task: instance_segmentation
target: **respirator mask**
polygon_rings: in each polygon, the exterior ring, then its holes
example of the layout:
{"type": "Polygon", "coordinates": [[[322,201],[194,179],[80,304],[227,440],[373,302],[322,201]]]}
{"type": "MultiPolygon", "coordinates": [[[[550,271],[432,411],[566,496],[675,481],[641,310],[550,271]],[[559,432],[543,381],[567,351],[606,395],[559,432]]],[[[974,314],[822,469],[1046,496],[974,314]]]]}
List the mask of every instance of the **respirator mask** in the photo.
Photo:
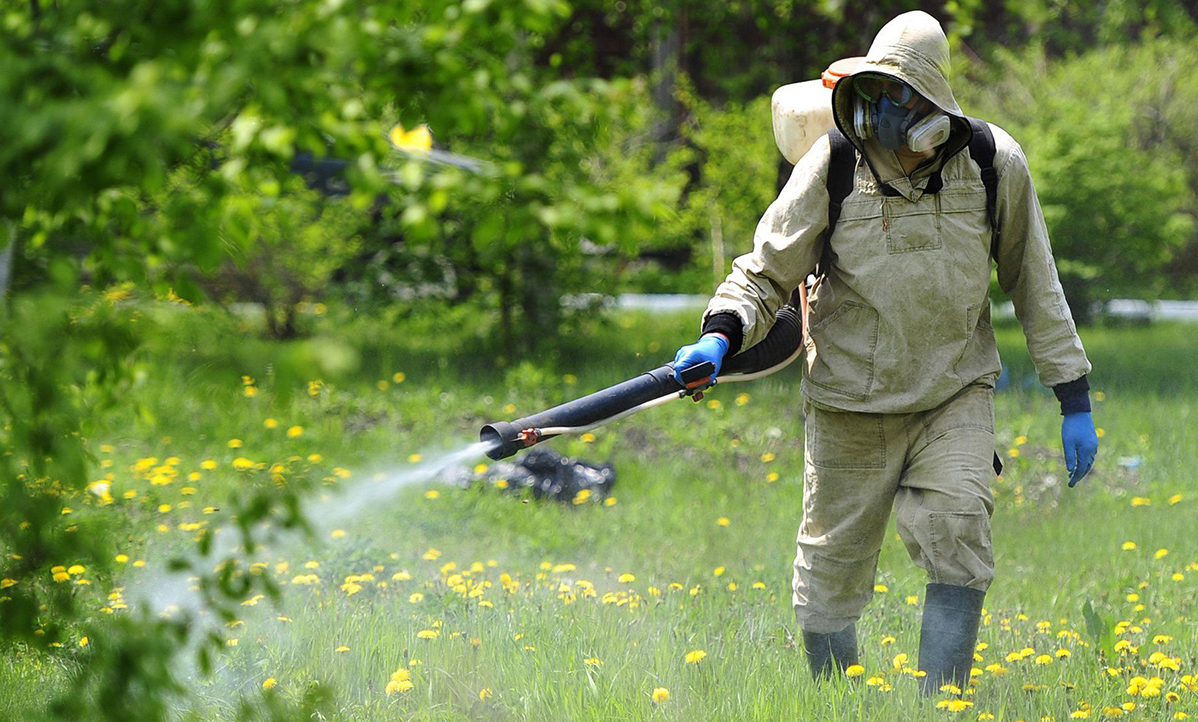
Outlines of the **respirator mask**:
{"type": "Polygon", "coordinates": [[[896,151],[905,145],[913,152],[926,152],[947,141],[951,128],[948,116],[918,94],[909,85],[883,75],[863,74],[853,78],[853,84],[858,96],[854,105],[854,130],[861,139],[875,137],[884,148],[896,151]]]}

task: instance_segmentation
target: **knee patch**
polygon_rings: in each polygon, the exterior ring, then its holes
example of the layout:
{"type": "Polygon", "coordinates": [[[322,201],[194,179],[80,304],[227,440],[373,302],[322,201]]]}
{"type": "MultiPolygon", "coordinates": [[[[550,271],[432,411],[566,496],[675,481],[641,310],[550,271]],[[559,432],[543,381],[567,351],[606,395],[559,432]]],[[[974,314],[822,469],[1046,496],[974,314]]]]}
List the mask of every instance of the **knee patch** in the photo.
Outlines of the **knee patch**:
{"type": "Polygon", "coordinates": [[[926,516],[928,547],[924,551],[928,559],[928,571],[933,582],[968,587],[985,591],[994,577],[994,565],[989,514],[984,511],[970,512],[928,512],[926,516]]]}

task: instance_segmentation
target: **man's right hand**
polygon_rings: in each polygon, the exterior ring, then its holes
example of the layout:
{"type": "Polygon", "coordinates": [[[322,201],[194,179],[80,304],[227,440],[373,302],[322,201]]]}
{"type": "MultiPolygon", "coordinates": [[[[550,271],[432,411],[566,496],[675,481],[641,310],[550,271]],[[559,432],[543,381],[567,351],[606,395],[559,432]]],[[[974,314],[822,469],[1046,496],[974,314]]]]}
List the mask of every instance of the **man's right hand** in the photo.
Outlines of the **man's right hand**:
{"type": "Polygon", "coordinates": [[[700,338],[698,342],[680,348],[676,354],[674,361],[674,377],[682,385],[680,371],[704,362],[710,362],[716,367],[712,376],[713,382],[720,370],[722,360],[729,348],[729,341],[723,334],[715,333],[709,333],[700,338]]]}

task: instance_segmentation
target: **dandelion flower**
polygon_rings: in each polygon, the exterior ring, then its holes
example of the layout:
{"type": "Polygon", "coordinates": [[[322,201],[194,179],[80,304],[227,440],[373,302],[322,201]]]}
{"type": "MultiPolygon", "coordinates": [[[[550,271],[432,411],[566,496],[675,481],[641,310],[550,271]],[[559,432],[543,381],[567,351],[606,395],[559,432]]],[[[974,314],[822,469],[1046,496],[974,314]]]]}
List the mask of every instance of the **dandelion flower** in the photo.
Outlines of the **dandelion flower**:
{"type": "Polygon", "coordinates": [[[416,604],[422,602],[424,598],[424,594],[419,592],[413,592],[409,597],[409,603],[416,604]]]}
{"type": "Polygon", "coordinates": [[[342,529],[336,529],[331,532],[331,538],[336,539],[341,539],[346,537],[347,533],[342,529]]]}
{"type": "Polygon", "coordinates": [[[408,691],[414,687],[414,683],[409,680],[398,682],[393,680],[389,681],[385,689],[385,694],[389,696],[396,693],[403,693],[408,691]]]}
{"type": "Polygon", "coordinates": [[[227,444],[229,448],[242,448],[243,444],[242,440],[236,438],[228,440],[227,444]]]}
{"type": "Polygon", "coordinates": [[[707,656],[707,653],[703,650],[692,650],[685,655],[685,662],[688,664],[697,664],[707,656]]]}
{"type": "Polygon", "coordinates": [[[265,680],[262,684],[263,690],[270,690],[276,685],[277,681],[275,678],[271,677],[265,680]]]}
{"type": "Polygon", "coordinates": [[[950,699],[937,702],[936,707],[940,709],[945,709],[951,712],[958,712],[963,711],[973,706],[973,701],[961,699],[950,699]]]}
{"type": "Polygon", "coordinates": [[[434,490],[428,490],[424,495],[424,499],[434,500],[440,497],[440,493],[438,490],[432,489],[434,490]]]}
{"type": "Polygon", "coordinates": [[[426,639],[428,640],[435,639],[440,636],[440,630],[434,629],[426,629],[418,632],[417,637],[421,639],[426,639]]]}
{"type": "Polygon", "coordinates": [[[634,582],[636,578],[634,574],[628,573],[623,573],[618,578],[618,582],[623,584],[624,583],[630,583],[634,582]]]}
{"type": "Polygon", "coordinates": [[[479,693],[479,697],[480,701],[484,701],[492,696],[494,694],[490,688],[482,688],[479,693]]]}
{"type": "Polygon", "coordinates": [[[731,522],[728,517],[720,517],[716,520],[718,525],[722,527],[726,527],[730,526],[731,522]]]}
{"type": "Polygon", "coordinates": [[[658,687],[653,690],[652,695],[653,702],[657,704],[662,704],[668,701],[670,697],[670,693],[668,689],[663,687],[658,687]]]}
{"type": "Polygon", "coordinates": [[[1165,548],[1162,548],[1157,550],[1154,554],[1154,559],[1160,559],[1168,555],[1169,550],[1165,548]]]}
{"type": "Polygon", "coordinates": [[[859,664],[854,664],[849,666],[845,670],[845,675],[849,677],[856,677],[862,675],[864,672],[864,667],[859,664]]]}

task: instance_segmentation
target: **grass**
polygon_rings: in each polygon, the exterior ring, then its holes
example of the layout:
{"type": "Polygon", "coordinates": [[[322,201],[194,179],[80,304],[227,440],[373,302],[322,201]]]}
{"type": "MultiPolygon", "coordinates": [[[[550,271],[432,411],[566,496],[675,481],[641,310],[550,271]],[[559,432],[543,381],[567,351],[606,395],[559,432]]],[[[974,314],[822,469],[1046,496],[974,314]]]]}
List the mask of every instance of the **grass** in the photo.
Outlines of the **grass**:
{"type": "MultiPolygon", "coordinates": [[[[1191,327],[1160,325],[1145,329],[1084,329],[1102,446],[1095,473],[1075,490],[1064,489],[1056,401],[1034,381],[1018,327],[998,329],[1012,383],[997,398],[998,442],[1008,470],[995,484],[997,579],[989,595],[972,705],[956,713],[918,699],[909,670],[915,663],[924,579],[891,533],[882,552],[874,600],[858,625],[865,673],[854,680],[814,686],[798,649],[788,586],[802,499],[802,421],[797,367],[755,383],[717,388],[704,403],[674,402],[578,438],[551,442],[561,452],[616,466],[615,505],[539,502],[479,484],[464,490],[426,481],[407,487],[313,539],[269,549],[247,558],[284,585],[281,602],[259,599],[222,635],[235,640],[206,679],[181,668],[195,692],[181,711],[202,719],[236,719],[239,695],[297,700],[315,685],[333,690],[332,719],[723,719],[884,720],[936,718],[1030,720],[1112,717],[1153,720],[1198,713],[1198,637],[1192,607],[1198,579],[1198,537],[1194,533],[1198,338],[1191,327]],[[1159,695],[1128,693],[1135,676],[1160,678],[1159,695]],[[410,672],[411,689],[386,691],[398,669],[410,672]],[[669,690],[668,701],[653,702],[656,688],[669,690]],[[707,653],[697,664],[685,660],[695,649],[707,653]],[[292,582],[302,574],[316,574],[317,583],[292,582]]],[[[97,608],[118,583],[132,596],[157,562],[190,545],[197,525],[217,526],[232,495],[307,479],[334,489],[369,487],[375,472],[404,471],[473,440],[481,423],[531,413],[661,364],[694,333],[695,318],[628,315],[599,320],[550,358],[491,360],[469,329],[353,318],[335,308],[313,341],[283,346],[256,341],[242,327],[202,311],[157,311],[161,331],[142,357],[142,383],[114,415],[109,436],[92,440],[98,459],[111,461],[113,505],[77,500],[78,514],[118,515],[124,531],[119,550],[150,565],[92,583],[97,608]],[[148,479],[161,466],[174,466],[174,479],[157,486],[148,479]],[[237,458],[263,463],[264,469],[235,470],[237,458]],[[147,457],[156,459],[143,474],[130,470],[147,457]]],[[[18,652],[0,665],[0,717],[30,718],[88,650],[67,648],[54,653],[18,652]]]]}

